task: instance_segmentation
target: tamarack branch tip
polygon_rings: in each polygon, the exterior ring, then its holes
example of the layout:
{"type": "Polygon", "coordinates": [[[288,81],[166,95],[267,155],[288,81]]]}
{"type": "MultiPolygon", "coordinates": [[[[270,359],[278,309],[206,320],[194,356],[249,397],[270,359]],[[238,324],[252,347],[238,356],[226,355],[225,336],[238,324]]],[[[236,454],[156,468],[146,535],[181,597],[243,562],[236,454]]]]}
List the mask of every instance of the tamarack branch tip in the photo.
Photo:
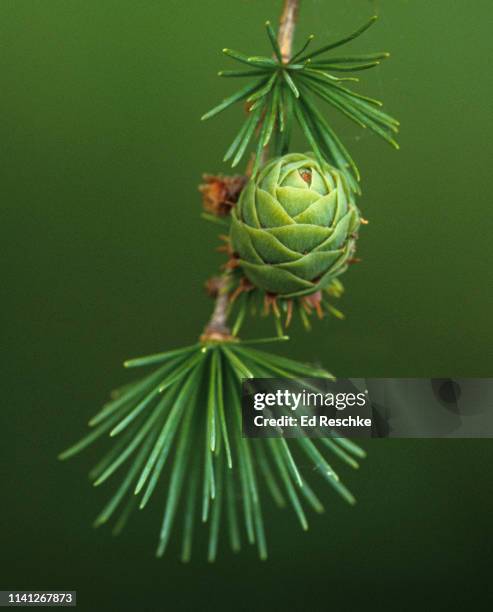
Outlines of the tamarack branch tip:
{"type": "MultiPolygon", "coordinates": [[[[227,341],[233,338],[231,331],[227,323],[229,299],[228,290],[228,274],[227,272],[218,280],[217,291],[213,312],[200,338],[201,341],[227,341]]],[[[280,23],[278,35],[278,41],[284,63],[288,63],[291,57],[294,35],[299,13],[300,0],[284,0],[284,5],[280,19],[280,23]]]]}

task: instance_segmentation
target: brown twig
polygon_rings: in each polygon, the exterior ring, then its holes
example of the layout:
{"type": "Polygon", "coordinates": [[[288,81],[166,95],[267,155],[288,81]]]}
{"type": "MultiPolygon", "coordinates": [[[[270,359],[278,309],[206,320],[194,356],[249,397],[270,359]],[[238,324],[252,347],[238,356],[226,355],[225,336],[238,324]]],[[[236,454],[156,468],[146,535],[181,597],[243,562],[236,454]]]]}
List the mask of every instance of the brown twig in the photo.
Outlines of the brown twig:
{"type": "Polygon", "coordinates": [[[227,324],[228,308],[229,303],[228,286],[229,279],[226,273],[218,279],[217,286],[217,295],[215,300],[214,309],[209,321],[205,328],[200,341],[224,341],[232,338],[230,330],[227,324]]]}
{"type": "MultiPolygon", "coordinates": [[[[228,286],[229,280],[228,273],[224,273],[218,282],[218,289],[213,312],[209,321],[205,328],[200,341],[223,341],[232,339],[231,332],[227,322],[229,301],[228,286]]],[[[283,60],[286,64],[291,58],[294,33],[298,17],[300,0],[284,0],[284,4],[280,20],[278,40],[283,60]]]]}
{"type": "Polygon", "coordinates": [[[298,17],[300,0],[284,0],[284,5],[281,17],[278,38],[279,45],[281,50],[281,54],[285,63],[289,62],[292,54],[292,46],[295,29],[298,17]]]}
{"type": "MultiPolygon", "coordinates": [[[[281,52],[281,55],[284,63],[288,63],[292,54],[292,47],[295,29],[298,18],[299,10],[300,0],[284,0],[284,4],[280,20],[280,24],[278,34],[278,41],[281,52]]],[[[261,165],[264,164],[268,156],[268,145],[262,149],[261,158],[261,165]]]]}

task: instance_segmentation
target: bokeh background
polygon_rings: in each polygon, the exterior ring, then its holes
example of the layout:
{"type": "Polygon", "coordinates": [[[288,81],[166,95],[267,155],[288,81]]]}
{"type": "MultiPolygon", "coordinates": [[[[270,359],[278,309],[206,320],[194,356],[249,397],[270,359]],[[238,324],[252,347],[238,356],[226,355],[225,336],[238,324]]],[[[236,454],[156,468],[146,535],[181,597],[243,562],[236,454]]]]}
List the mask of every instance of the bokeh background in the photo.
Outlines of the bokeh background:
{"type": "MultiPolygon", "coordinates": [[[[163,503],[156,498],[118,540],[89,526],[109,490],[92,490],[85,475],[101,450],[92,450],[67,465],[56,462],[56,454],[84,431],[87,420],[111,389],[126,380],[122,359],[193,342],[212,308],[202,283],[223,261],[215,251],[218,229],[201,220],[197,185],[202,172],[228,171],[220,162],[240,117],[237,108],[204,125],[198,118],[236,85],[214,75],[230,62],[219,53],[225,45],[257,54],[269,50],[262,22],[278,19],[280,0],[144,0],[2,0],[0,7],[0,119],[2,311],[2,465],[0,519],[0,589],[77,589],[80,610],[312,609],[415,609],[417,600],[426,609],[453,609],[483,593],[492,557],[492,441],[368,441],[369,458],[359,472],[344,475],[360,501],[353,510],[326,492],[327,515],[312,519],[310,532],[301,534],[293,514],[267,510],[270,561],[260,564],[252,548],[233,558],[224,540],[216,565],[205,563],[203,546],[189,566],[178,563],[173,546],[165,560],[152,557],[163,503]]],[[[344,276],[347,292],[341,304],[347,321],[325,320],[306,336],[296,327],[287,354],[321,362],[340,376],[491,376],[493,339],[492,170],[491,1],[457,2],[418,0],[302,0],[300,36],[315,32],[319,40],[347,33],[377,10],[381,22],[352,46],[355,51],[391,50],[393,58],[375,71],[362,74],[361,90],[385,100],[387,109],[402,120],[401,152],[330,113],[362,169],[364,195],[359,204],[370,222],[359,243],[363,263],[344,276]]],[[[253,336],[270,331],[268,322],[253,322],[247,332],[253,336]]]]}

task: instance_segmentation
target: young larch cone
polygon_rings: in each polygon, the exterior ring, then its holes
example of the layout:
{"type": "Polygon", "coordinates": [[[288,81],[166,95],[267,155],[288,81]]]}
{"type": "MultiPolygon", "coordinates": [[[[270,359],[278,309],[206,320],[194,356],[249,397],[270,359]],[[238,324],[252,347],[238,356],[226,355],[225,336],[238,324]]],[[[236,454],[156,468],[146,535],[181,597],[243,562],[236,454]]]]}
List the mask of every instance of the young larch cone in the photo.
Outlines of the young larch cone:
{"type": "Polygon", "coordinates": [[[258,174],[250,179],[232,213],[231,244],[238,257],[236,261],[252,284],[267,292],[289,298],[313,294],[324,289],[345,270],[354,253],[360,218],[353,196],[344,176],[339,170],[325,162],[320,163],[311,155],[293,153],[269,161],[258,174]]]}

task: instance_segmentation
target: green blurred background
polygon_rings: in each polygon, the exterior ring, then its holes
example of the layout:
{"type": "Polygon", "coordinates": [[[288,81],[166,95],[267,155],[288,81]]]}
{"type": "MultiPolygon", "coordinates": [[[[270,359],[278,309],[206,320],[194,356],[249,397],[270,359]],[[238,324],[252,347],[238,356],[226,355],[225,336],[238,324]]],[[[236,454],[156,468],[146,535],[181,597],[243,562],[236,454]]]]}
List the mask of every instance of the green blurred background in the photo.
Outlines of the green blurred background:
{"type": "MultiPolygon", "coordinates": [[[[344,474],[360,502],[352,510],[327,492],[328,515],[312,519],[309,533],[301,533],[292,514],[267,511],[270,560],[262,565],[250,549],[233,558],[225,543],[215,566],[205,563],[203,547],[189,566],[179,565],[173,548],[163,561],[152,557],[163,503],[158,501],[134,519],[119,540],[89,527],[109,490],[91,490],[86,474],[102,447],[63,465],[56,461],[57,452],[83,432],[88,418],[112,388],[125,380],[122,359],[193,342],[212,308],[201,285],[223,260],[215,251],[218,230],[200,219],[199,179],[202,172],[228,171],[219,161],[240,119],[239,108],[203,125],[198,117],[237,85],[214,76],[228,61],[219,52],[226,45],[253,53],[268,52],[263,21],[278,19],[280,0],[140,0],[2,0],[0,7],[0,128],[2,284],[2,467],[0,519],[0,588],[77,589],[82,610],[309,609],[415,609],[415,599],[426,609],[454,609],[482,590],[492,558],[491,441],[371,441],[368,460],[359,472],[344,474]]],[[[391,50],[392,59],[372,73],[363,73],[361,90],[385,100],[387,110],[402,119],[401,152],[334,116],[334,121],[359,164],[364,178],[361,208],[370,222],[359,243],[362,262],[343,278],[348,292],[340,304],[348,320],[321,322],[307,337],[296,328],[287,355],[320,361],[340,376],[492,376],[492,171],[491,1],[457,2],[418,0],[302,0],[300,36],[315,32],[319,41],[351,31],[377,10],[382,20],[352,47],[356,51],[391,50]]],[[[251,336],[271,331],[266,321],[251,325],[251,336]]]]}

